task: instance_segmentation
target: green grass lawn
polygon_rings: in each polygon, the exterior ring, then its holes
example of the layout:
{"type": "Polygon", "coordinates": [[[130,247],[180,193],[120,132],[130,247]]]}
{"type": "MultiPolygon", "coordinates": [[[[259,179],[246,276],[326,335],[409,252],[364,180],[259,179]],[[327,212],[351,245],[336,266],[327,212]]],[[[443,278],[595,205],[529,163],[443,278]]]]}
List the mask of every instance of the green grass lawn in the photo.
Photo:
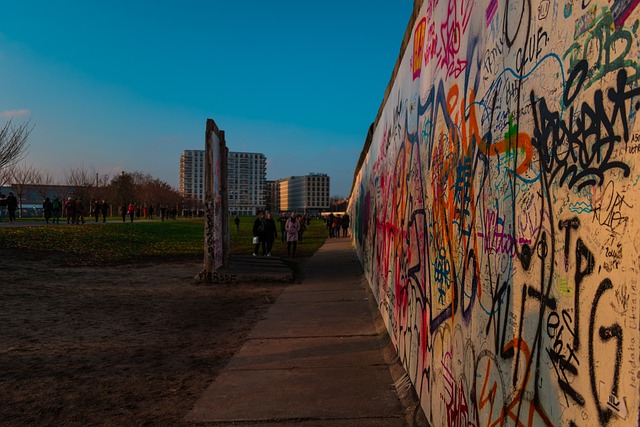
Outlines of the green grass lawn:
{"type": "MultiPolygon", "coordinates": [[[[83,225],[48,225],[16,228],[0,227],[0,243],[2,247],[57,253],[69,256],[76,262],[90,264],[131,262],[145,260],[174,259],[197,259],[204,256],[204,224],[203,219],[158,221],[118,222],[103,224],[96,224],[90,221],[83,225]]],[[[231,254],[249,254],[253,253],[252,236],[252,228],[255,217],[241,217],[240,232],[236,232],[234,223],[230,226],[231,254]]],[[[327,236],[326,228],[321,220],[313,220],[304,236],[303,241],[298,243],[297,257],[303,258],[311,256],[324,242],[327,236]]],[[[278,238],[272,252],[273,256],[286,256],[286,244],[282,244],[278,238]]]]}

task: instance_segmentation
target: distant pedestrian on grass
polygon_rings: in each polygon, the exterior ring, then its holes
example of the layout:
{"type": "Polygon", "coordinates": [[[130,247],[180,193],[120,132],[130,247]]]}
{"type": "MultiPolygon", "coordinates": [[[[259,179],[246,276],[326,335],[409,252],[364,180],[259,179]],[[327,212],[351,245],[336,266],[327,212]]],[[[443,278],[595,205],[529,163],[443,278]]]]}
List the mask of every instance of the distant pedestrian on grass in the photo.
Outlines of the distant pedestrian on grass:
{"type": "Polygon", "coordinates": [[[127,204],[125,203],[123,203],[120,208],[121,210],[122,221],[124,222],[126,221],[127,211],[128,213],[127,204]]]}
{"type": "Polygon", "coordinates": [[[300,227],[298,233],[298,241],[302,243],[303,237],[303,235],[307,228],[306,225],[306,221],[305,216],[299,215],[297,217],[300,227]]]}
{"type": "Polygon", "coordinates": [[[15,221],[16,221],[16,215],[15,215],[18,204],[17,198],[14,196],[13,192],[9,192],[9,193],[7,197],[7,208],[9,215],[9,220],[11,223],[15,221]]]}
{"type": "Polygon", "coordinates": [[[266,223],[265,242],[266,240],[266,256],[271,256],[271,254],[274,242],[278,235],[276,224],[273,218],[271,213],[267,214],[266,223]]]}
{"type": "Polygon", "coordinates": [[[96,224],[99,220],[99,218],[101,210],[101,205],[99,201],[97,200],[95,200],[93,206],[92,213],[95,219],[96,224]]]}
{"type": "Polygon", "coordinates": [[[64,204],[64,208],[65,214],[67,220],[67,224],[74,224],[76,221],[75,214],[76,216],[76,208],[75,201],[71,198],[73,197],[68,197],[64,204]]]}
{"type": "Polygon", "coordinates": [[[100,209],[103,221],[104,224],[105,222],[109,212],[109,204],[103,199],[100,205],[100,209]]]}
{"type": "Polygon", "coordinates": [[[257,243],[254,243],[254,247],[253,256],[257,256],[261,244],[262,246],[262,255],[266,255],[266,236],[267,228],[265,214],[264,212],[260,212],[259,216],[254,222],[252,233],[255,240],[257,237],[257,243]]]}
{"type": "Polygon", "coordinates": [[[130,203],[128,206],[127,211],[129,215],[131,224],[133,222],[135,213],[136,213],[136,208],[134,204],[130,203]]]}
{"type": "Polygon", "coordinates": [[[59,224],[59,221],[62,214],[62,204],[58,197],[55,197],[53,201],[52,202],[52,211],[53,223],[59,224]]]}
{"type": "Polygon", "coordinates": [[[240,230],[240,219],[238,215],[236,215],[234,219],[234,223],[236,228],[236,232],[239,232],[240,230]]]}
{"type": "Polygon", "coordinates": [[[300,228],[300,222],[296,219],[296,215],[293,211],[290,218],[287,221],[285,226],[287,234],[287,257],[295,257],[298,237],[298,235],[300,228]]]}
{"type": "Polygon", "coordinates": [[[85,212],[85,208],[84,203],[82,197],[78,197],[77,199],[76,197],[76,223],[78,224],[82,223],[83,225],[85,222],[84,216],[85,212]]]}
{"type": "Polygon", "coordinates": [[[48,225],[49,220],[52,216],[52,214],[53,208],[52,203],[49,197],[46,197],[43,203],[43,213],[45,221],[48,225]]]}
{"type": "Polygon", "coordinates": [[[4,213],[4,209],[6,208],[7,204],[7,198],[4,194],[0,193],[0,222],[2,222],[2,218],[4,213]]]}
{"type": "Polygon", "coordinates": [[[282,243],[286,243],[286,224],[287,220],[288,220],[285,212],[282,212],[281,216],[279,219],[281,238],[282,243]]]}

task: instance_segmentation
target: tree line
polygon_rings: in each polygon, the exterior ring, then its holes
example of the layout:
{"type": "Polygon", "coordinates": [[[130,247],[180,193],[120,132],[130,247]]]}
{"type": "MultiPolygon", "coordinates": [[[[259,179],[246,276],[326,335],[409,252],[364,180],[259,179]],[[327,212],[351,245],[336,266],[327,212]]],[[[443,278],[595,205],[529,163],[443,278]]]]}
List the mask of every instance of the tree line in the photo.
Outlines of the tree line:
{"type": "Polygon", "coordinates": [[[106,200],[113,208],[132,203],[138,206],[177,207],[184,201],[178,191],[165,182],[142,172],[123,172],[115,175],[101,174],[86,167],[72,167],[68,169],[62,182],[57,182],[51,174],[24,163],[29,135],[33,128],[28,121],[19,125],[14,125],[10,119],[0,129],[0,187],[10,187],[18,200],[22,212],[23,197],[34,190],[43,199],[54,196],[80,198],[87,206],[95,200],[106,200]],[[64,190],[65,194],[51,194],[58,185],[58,192],[64,190]]]}

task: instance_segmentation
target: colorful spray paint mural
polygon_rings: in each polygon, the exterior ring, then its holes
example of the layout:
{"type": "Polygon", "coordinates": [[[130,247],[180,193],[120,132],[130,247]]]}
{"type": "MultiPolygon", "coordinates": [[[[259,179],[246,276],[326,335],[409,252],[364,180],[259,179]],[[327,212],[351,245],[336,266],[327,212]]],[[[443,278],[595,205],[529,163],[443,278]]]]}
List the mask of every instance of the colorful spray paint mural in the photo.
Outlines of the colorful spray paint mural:
{"type": "Polygon", "coordinates": [[[640,336],[638,332],[640,264],[640,86],[640,48],[637,0],[626,1],[580,0],[437,0],[418,2],[397,70],[357,171],[349,209],[354,219],[355,246],[390,333],[432,426],[639,426],[640,336]]]}

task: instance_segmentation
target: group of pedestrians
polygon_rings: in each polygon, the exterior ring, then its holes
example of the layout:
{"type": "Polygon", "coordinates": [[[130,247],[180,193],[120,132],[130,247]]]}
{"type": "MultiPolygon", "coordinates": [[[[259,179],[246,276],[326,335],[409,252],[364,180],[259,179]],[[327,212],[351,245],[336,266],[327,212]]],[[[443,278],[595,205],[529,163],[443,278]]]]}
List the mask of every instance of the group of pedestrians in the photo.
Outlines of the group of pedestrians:
{"type": "MultiPolygon", "coordinates": [[[[261,212],[254,223],[252,233],[253,231],[254,247],[253,256],[257,256],[262,246],[262,256],[271,256],[272,249],[275,241],[279,236],[275,221],[271,213],[261,212]]],[[[305,216],[297,215],[293,212],[288,216],[284,212],[279,219],[280,227],[280,235],[282,243],[287,243],[287,257],[296,257],[297,243],[302,241],[304,230],[305,232],[308,219],[305,216]]],[[[239,225],[239,219],[235,219],[237,230],[239,225]]]]}
{"type": "MultiPolygon", "coordinates": [[[[45,198],[42,204],[42,212],[46,223],[60,224],[60,217],[66,217],[67,224],[85,224],[85,217],[84,219],[85,209],[81,197],[68,197],[63,203],[57,195],[52,201],[50,197],[45,197],[45,198]]],[[[11,210],[9,214],[11,219],[11,210]]]]}
{"type": "MultiPolygon", "coordinates": [[[[120,211],[122,222],[126,222],[128,217],[130,222],[133,222],[135,218],[143,218],[153,220],[156,214],[156,210],[152,204],[141,206],[139,206],[134,203],[123,203],[120,207],[120,211]]],[[[163,205],[159,208],[161,222],[162,221],[170,219],[176,219],[178,211],[177,208],[168,208],[163,205]]]]}
{"type": "Polygon", "coordinates": [[[104,224],[109,213],[110,206],[104,199],[100,201],[95,200],[93,205],[92,212],[96,223],[99,222],[100,215],[102,217],[102,221],[104,224]]]}
{"type": "Polygon", "coordinates": [[[63,206],[64,214],[66,218],[68,224],[85,224],[85,206],[81,197],[72,198],[74,197],[68,197],[64,202],[63,206]]]}
{"type": "Polygon", "coordinates": [[[330,238],[349,237],[350,217],[346,212],[342,215],[330,213],[326,218],[326,225],[328,229],[330,238]]]}
{"type": "MultiPolygon", "coordinates": [[[[61,218],[66,219],[67,225],[85,224],[85,216],[93,217],[96,223],[100,221],[106,222],[111,207],[105,199],[93,201],[90,206],[84,203],[82,197],[70,196],[66,198],[57,196],[52,198],[47,196],[42,203],[42,215],[46,223],[59,224],[61,218]]],[[[132,222],[143,215],[147,219],[153,219],[155,213],[153,204],[138,206],[133,203],[123,203],[120,209],[123,223],[128,219],[132,222]]],[[[10,191],[7,196],[0,192],[0,223],[6,210],[8,212],[9,222],[15,222],[18,208],[18,198],[10,191]]],[[[159,210],[161,220],[177,218],[178,209],[161,206],[159,210]]]]}
{"type": "Polygon", "coordinates": [[[59,224],[59,221],[62,214],[63,205],[58,197],[55,197],[53,201],[48,197],[46,197],[43,203],[43,215],[47,224],[48,224],[50,220],[54,223],[59,224]]]}

